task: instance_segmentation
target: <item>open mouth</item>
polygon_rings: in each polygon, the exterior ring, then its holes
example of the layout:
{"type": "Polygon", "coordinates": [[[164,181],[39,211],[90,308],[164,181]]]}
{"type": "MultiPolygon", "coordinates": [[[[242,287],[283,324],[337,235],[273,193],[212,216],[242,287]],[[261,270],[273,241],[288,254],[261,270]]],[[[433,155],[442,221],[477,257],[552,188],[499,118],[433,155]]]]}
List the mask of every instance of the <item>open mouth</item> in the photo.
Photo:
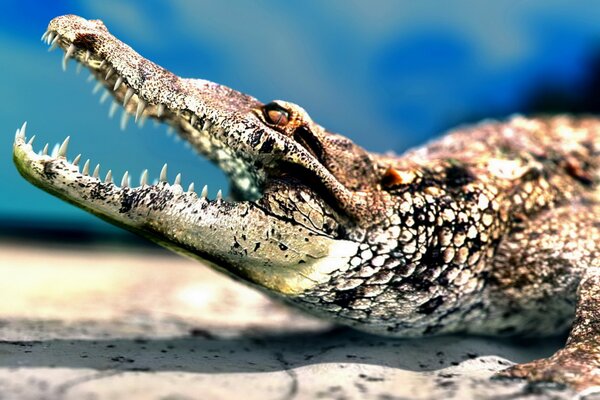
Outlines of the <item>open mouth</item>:
{"type": "MultiPolygon", "coordinates": [[[[59,17],[51,22],[48,30],[43,34],[42,39],[51,49],[63,48],[62,68],[66,71],[69,61],[74,60],[79,68],[86,67],[97,82],[93,92],[106,88],[100,102],[106,101],[111,94],[114,99],[108,115],[113,116],[119,108],[123,109],[120,127],[124,128],[130,118],[137,122],[150,117],[170,126],[198,152],[216,164],[229,178],[240,199],[249,200],[260,198],[260,173],[239,154],[235,154],[220,137],[227,134],[222,126],[217,124],[209,109],[194,101],[192,96],[184,95],[213,85],[219,92],[234,91],[207,81],[178,78],[163,68],[144,59],[127,46],[110,35],[99,21],[88,21],[77,17],[66,26],[59,17]],[[124,52],[135,55],[125,60],[119,55],[124,52]]],[[[181,174],[177,174],[171,183],[167,182],[167,164],[162,169],[157,180],[150,178],[146,169],[142,172],[139,182],[132,183],[128,171],[119,179],[114,179],[110,170],[101,176],[99,165],[93,166],[78,155],[69,161],[67,157],[68,137],[50,151],[48,144],[37,152],[33,151],[33,138],[27,139],[25,125],[17,131],[14,144],[16,160],[22,160],[16,165],[44,166],[45,172],[53,169],[63,171],[65,176],[69,176],[80,185],[95,184],[111,188],[112,192],[142,190],[151,187],[176,193],[185,193],[207,201],[207,186],[203,187],[197,196],[193,182],[184,190],[181,186],[181,174]]],[[[261,104],[249,96],[235,92],[235,98],[251,108],[261,104]]],[[[39,186],[41,182],[37,181],[30,175],[25,177],[39,186]]],[[[219,189],[215,201],[222,201],[222,193],[219,189]]]]}
{"type": "MultiPolygon", "coordinates": [[[[329,278],[332,268],[347,267],[349,258],[355,254],[357,244],[346,240],[340,221],[365,214],[369,180],[361,179],[375,171],[366,152],[343,137],[329,133],[313,122],[301,107],[280,101],[264,104],[252,97],[207,80],[181,78],[141,56],[109,33],[101,21],[66,15],[52,20],[42,38],[51,48],[60,47],[64,52],[62,63],[64,70],[72,59],[88,69],[97,81],[97,90],[103,87],[124,110],[123,125],[129,117],[138,120],[151,118],[170,126],[199,153],[217,165],[230,180],[232,200],[224,200],[220,190],[215,199],[208,199],[206,186],[197,193],[193,184],[183,189],[180,174],[169,180],[166,164],[156,180],[150,178],[147,171],[142,172],[139,183],[133,184],[127,171],[122,178],[114,180],[111,171],[100,177],[99,165],[94,167],[80,155],[68,158],[69,137],[49,152],[48,144],[38,151],[33,150],[33,137],[26,138],[26,123],[16,132],[13,151],[15,165],[23,177],[44,190],[114,224],[132,231],[174,251],[200,259],[228,272],[278,292],[297,293],[329,278]],[[354,165],[349,174],[346,170],[347,165],[354,165]]],[[[370,224],[373,218],[364,218],[370,224]]]]}
{"type": "MultiPolygon", "coordinates": [[[[199,153],[219,167],[229,179],[232,197],[237,201],[254,201],[263,197],[265,186],[277,181],[301,181],[315,190],[334,207],[342,206],[350,215],[365,208],[365,195],[353,195],[328,169],[327,162],[336,170],[345,167],[340,154],[328,155],[315,132],[323,129],[312,122],[304,110],[285,102],[275,102],[264,104],[252,97],[229,88],[206,80],[181,78],[141,56],[128,46],[111,35],[101,21],[68,15],[53,19],[41,39],[52,48],[61,48],[64,52],[61,65],[65,70],[71,60],[88,69],[97,82],[95,90],[105,88],[104,100],[108,95],[114,98],[111,114],[121,105],[123,109],[122,126],[131,117],[137,121],[152,118],[175,129],[180,137],[199,153]]],[[[49,184],[47,174],[39,180],[31,171],[52,170],[78,184],[80,193],[84,186],[93,184],[117,191],[133,192],[159,186],[176,193],[183,192],[179,173],[169,185],[166,164],[157,180],[150,181],[147,170],[142,173],[139,185],[133,185],[128,172],[114,183],[111,171],[101,178],[98,166],[92,168],[88,162],[82,163],[80,155],[67,161],[68,138],[49,155],[47,147],[37,154],[25,137],[25,129],[21,128],[17,133],[15,141],[15,161],[20,171],[28,180],[62,198],[81,206],[77,194],[74,199],[63,193],[57,193],[55,183],[49,184]]],[[[338,139],[324,135],[325,139],[338,146],[338,139]]],[[[185,192],[192,196],[196,196],[193,184],[185,192]]],[[[344,143],[337,151],[347,151],[348,145],[344,143]]],[[[203,189],[199,197],[205,200],[207,190],[203,189]]],[[[221,201],[223,196],[219,193],[216,200],[221,201]]]]}

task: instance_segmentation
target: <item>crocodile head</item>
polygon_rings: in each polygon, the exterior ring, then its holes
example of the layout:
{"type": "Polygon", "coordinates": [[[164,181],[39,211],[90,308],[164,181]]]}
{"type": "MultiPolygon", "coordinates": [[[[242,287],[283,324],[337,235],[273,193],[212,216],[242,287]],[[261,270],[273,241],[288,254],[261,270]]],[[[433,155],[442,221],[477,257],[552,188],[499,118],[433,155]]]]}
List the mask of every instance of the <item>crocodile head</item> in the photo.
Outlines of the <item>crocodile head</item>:
{"type": "Polygon", "coordinates": [[[54,154],[48,155],[46,150],[36,153],[25,137],[25,128],[18,129],[14,145],[14,161],[21,174],[33,184],[112,223],[128,229],[177,252],[203,260],[222,270],[279,294],[293,295],[327,281],[331,272],[348,266],[349,259],[357,253],[358,237],[384,213],[386,198],[378,188],[381,172],[371,155],[344,137],[328,132],[314,122],[301,107],[284,101],[262,102],[227,87],[200,79],[184,79],[149,61],[110,34],[101,21],[68,15],[52,19],[42,40],[64,51],[63,68],[72,58],[87,69],[135,119],[148,117],[170,125],[201,154],[215,163],[226,173],[231,185],[231,199],[207,199],[205,192],[198,196],[193,189],[183,190],[178,177],[169,184],[165,167],[156,183],[149,182],[145,171],[138,186],[130,185],[127,172],[119,185],[112,182],[112,176],[100,180],[97,173],[90,173],[89,164],[79,167],[79,158],[67,160],[67,139],[54,154]]]}

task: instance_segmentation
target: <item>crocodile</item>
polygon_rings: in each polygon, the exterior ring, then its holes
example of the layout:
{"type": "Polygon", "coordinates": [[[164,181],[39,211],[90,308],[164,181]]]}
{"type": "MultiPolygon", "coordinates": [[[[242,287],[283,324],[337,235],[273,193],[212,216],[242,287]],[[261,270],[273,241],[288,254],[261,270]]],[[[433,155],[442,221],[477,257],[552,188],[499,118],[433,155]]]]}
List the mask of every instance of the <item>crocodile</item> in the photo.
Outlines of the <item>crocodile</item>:
{"type": "Polygon", "coordinates": [[[67,159],[68,138],[48,155],[48,146],[36,153],[24,126],[16,131],[12,158],[24,178],[49,193],[180,254],[191,257],[305,311],[337,323],[380,335],[415,337],[459,332],[488,335],[552,335],[570,331],[565,346],[550,357],[512,366],[501,372],[501,376],[532,381],[551,381],[583,391],[600,388],[600,120],[594,117],[563,115],[532,117],[514,116],[502,121],[487,121],[454,129],[439,139],[402,155],[370,153],[344,136],[330,132],[312,120],[301,106],[280,100],[265,103],[230,88],[206,80],[182,78],[148,60],[110,34],[103,22],[66,14],[52,20],[41,40],[64,51],[63,68],[72,60],[89,69],[92,76],[124,107],[125,115],[153,119],[173,127],[184,140],[223,171],[230,182],[230,196],[208,199],[205,189],[198,195],[193,186],[183,189],[180,174],[169,182],[166,164],[155,182],[143,171],[139,185],[132,185],[127,171],[119,184],[113,182],[111,171],[101,180],[98,167],[91,172],[89,160],[80,168],[81,155],[67,159]]]}

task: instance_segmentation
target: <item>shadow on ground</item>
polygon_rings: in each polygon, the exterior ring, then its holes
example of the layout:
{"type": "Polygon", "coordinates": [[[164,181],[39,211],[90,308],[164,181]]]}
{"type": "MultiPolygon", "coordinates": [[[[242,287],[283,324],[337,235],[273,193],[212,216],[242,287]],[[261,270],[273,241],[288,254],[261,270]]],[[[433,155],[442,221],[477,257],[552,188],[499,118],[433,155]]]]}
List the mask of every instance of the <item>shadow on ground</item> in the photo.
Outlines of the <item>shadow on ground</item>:
{"type": "Polygon", "coordinates": [[[61,339],[22,341],[0,341],[0,367],[56,367],[102,369],[116,368],[137,371],[181,371],[201,373],[223,373],[268,372],[320,363],[353,363],[368,364],[414,371],[434,371],[458,365],[466,360],[490,356],[497,356],[500,367],[510,365],[505,359],[521,362],[550,355],[565,342],[559,337],[533,340],[499,339],[475,337],[448,336],[426,339],[390,339],[371,335],[344,328],[336,328],[323,332],[312,331],[280,334],[255,331],[236,337],[221,337],[205,330],[191,329],[189,336],[170,338],[122,338],[73,340],[61,339]]]}

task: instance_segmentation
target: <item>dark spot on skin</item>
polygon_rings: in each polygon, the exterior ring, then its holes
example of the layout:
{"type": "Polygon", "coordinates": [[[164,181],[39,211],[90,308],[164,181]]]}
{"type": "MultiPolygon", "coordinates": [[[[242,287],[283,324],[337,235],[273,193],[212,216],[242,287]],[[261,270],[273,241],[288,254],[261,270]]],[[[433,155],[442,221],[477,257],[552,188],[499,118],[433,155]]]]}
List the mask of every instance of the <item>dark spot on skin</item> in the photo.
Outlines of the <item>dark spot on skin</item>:
{"type": "Polygon", "coordinates": [[[130,196],[124,193],[124,194],[121,201],[121,207],[119,211],[121,213],[126,213],[126,212],[130,211],[133,206],[133,200],[134,202],[133,196],[130,196]]]}
{"type": "Polygon", "coordinates": [[[417,311],[418,313],[427,315],[431,314],[440,306],[444,303],[444,300],[442,296],[438,296],[431,299],[420,306],[419,307],[417,311]]]}
{"type": "Polygon", "coordinates": [[[445,170],[446,178],[445,184],[450,188],[460,187],[468,184],[474,181],[476,179],[473,175],[466,167],[459,165],[454,165],[454,164],[449,167],[445,170]]]}
{"type": "Polygon", "coordinates": [[[282,251],[286,251],[288,248],[285,244],[281,243],[280,242],[279,247],[282,251]]]}
{"type": "Polygon", "coordinates": [[[46,178],[50,180],[54,179],[57,175],[52,169],[50,163],[44,163],[44,171],[43,173],[46,178]]]}
{"type": "Polygon", "coordinates": [[[593,178],[589,171],[585,168],[590,166],[583,165],[577,160],[573,158],[568,158],[566,161],[565,169],[568,175],[578,181],[585,186],[590,186],[594,183],[593,178]]]}
{"type": "Polygon", "coordinates": [[[260,242],[256,242],[255,244],[254,251],[255,252],[260,248],[261,244],[260,242]]]}
{"type": "Polygon", "coordinates": [[[87,33],[83,34],[78,34],[73,42],[76,47],[84,50],[95,51],[95,47],[97,40],[96,35],[87,33]]]}
{"type": "Polygon", "coordinates": [[[264,153],[269,153],[273,150],[275,142],[275,140],[271,138],[267,138],[264,142],[259,150],[259,152],[264,153]]]}
{"type": "Polygon", "coordinates": [[[421,263],[428,266],[436,266],[444,264],[443,260],[441,256],[441,251],[439,246],[433,246],[428,248],[426,252],[423,256],[421,263]]]}
{"type": "Polygon", "coordinates": [[[343,308],[348,308],[351,302],[355,300],[357,297],[357,289],[355,288],[356,289],[345,290],[336,292],[336,295],[334,300],[333,301],[334,304],[338,305],[343,308]]]}
{"type": "Polygon", "coordinates": [[[254,148],[257,148],[260,143],[262,138],[263,132],[262,130],[258,130],[253,132],[249,140],[250,145],[254,148]]]}
{"type": "Polygon", "coordinates": [[[539,168],[532,168],[525,172],[522,176],[520,181],[525,182],[537,180],[542,176],[542,173],[539,168]]]}

